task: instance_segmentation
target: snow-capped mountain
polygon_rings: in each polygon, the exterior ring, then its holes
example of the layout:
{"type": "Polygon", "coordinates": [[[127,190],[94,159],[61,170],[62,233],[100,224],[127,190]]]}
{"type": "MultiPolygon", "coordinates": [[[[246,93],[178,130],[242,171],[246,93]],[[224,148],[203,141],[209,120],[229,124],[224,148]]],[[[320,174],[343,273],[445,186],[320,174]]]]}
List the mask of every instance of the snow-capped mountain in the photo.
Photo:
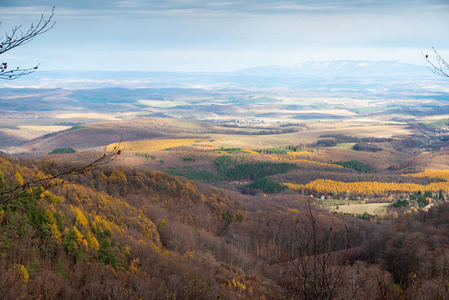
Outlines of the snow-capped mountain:
{"type": "Polygon", "coordinates": [[[305,62],[290,66],[268,66],[256,67],[242,70],[238,72],[242,75],[273,76],[291,77],[296,76],[316,76],[320,77],[331,76],[347,77],[358,76],[413,76],[417,75],[424,76],[431,74],[426,66],[409,64],[392,61],[370,61],[348,60],[342,61],[323,61],[305,62]]]}

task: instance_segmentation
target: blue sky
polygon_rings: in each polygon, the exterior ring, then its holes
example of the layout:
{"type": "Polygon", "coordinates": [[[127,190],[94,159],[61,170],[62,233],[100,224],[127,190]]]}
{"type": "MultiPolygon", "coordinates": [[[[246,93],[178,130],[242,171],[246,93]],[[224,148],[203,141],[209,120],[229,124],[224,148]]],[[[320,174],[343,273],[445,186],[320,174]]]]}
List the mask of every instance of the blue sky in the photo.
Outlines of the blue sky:
{"type": "Polygon", "coordinates": [[[1,55],[0,60],[8,62],[10,66],[28,67],[39,63],[42,70],[132,70],[155,71],[229,71],[264,65],[291,65],[306,61],[345,60],[392,60],[425,65],[421,52],[431,52],[432,45],[444,55],[449,56],[449,1],[445,0],[335,1],[311,1],[225,0],[221,1],[187,0],[152,1],[144,0],[74,0],[0,0],[1,34],[8,32],[14,25],[21,24],[25,27],[38,20],[41,14],[49,15],[55,5],[55,27],[29,44],[1,55]]]}

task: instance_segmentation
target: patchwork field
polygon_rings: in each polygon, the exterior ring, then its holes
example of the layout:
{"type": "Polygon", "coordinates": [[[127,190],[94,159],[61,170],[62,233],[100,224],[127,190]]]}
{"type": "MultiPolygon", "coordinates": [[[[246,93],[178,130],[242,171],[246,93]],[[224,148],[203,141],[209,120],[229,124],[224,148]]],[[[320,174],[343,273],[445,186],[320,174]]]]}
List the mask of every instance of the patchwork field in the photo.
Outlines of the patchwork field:
{"type": "Polygon", "coordinates": [[[449,92],[446,78],[436,76],[425,67],[392,62],[335,61],[302,63],[287,67],[269,66],[222,73],[134,72],[64,72],[40,70],[17,80],[0,82],[0,126],[0,299],[83,299],[219,299],[449,299],[448,277],[449,193],[449,92]]]}
{"type": "Polygon", "coordinates": [[[115,120],[117,117],[117,115],[106,114],[96,113],[65,113],[63,114],[57,114],[56,113],[55,118],[60,119],[72,119],[83,118],[87,119],[104,120],[115,120]]]}
{"type": "MultiPolygon", "coordinates": [[[[445,153],[449,146],[449,142],[439,130],[446,125],[442,117],[448,116],[444,109],[428,108],[441,103],[436,100],[394,99],[358,94],[353,98],[332,93],[311,93],[301,90],[278,88],[235,88],[211,89],[203,87],[182,88],[138,89],[91,89],[72,91],[30,91],[28,96],[20,97],[17,90],[10,91],[11,95],[2,98],[9,111],[0,116],[0,150],[8,154],[33,155],[45,155],[55,150],[68,149],[77,153],[52,155],[54,159],[66,161],[80,161],[117,147],[122,150],[122,156],[115,164],[162,171],[225,188],[233,192],[251,194],[272,193],[313,195],[318,198],[333,192],[343,198],[349,193],[352,200],[368,195],[382,196],[392,193],[402,198],[414,193],[449,191],[448,183],[440,177],[427,174],[422,177],[405,177],[400,174],[417,173],[429,168],[440,169],[449,168],[449,158],[445,153]],[[22,107],[16,103],[19,98],[28,104],[22,107]],[[435,121],[431,127],[420,123],[435,121]]],[[[386,211],[383,204],[351,204],[341,206],[341,212],[377,214],[386,211]]],[[[419,197],[415,194],[414,206],[419,197]]]]}

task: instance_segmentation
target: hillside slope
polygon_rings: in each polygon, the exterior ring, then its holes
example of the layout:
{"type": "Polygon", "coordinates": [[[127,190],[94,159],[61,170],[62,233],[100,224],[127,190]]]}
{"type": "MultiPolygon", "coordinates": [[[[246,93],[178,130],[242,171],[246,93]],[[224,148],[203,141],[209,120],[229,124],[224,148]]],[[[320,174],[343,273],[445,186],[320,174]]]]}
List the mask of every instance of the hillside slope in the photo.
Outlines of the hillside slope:
{"type": "MultiPolygon", "coordinates": [[[[448,277],[446,270],[448,247],[448,205],[441,204],[427,213],[421,211],[393,218],[379,219],[375,222],[326,212],[315,207],[313,198],[288,191],[280,193],[248,195],[217,189],[205,184],[141,166],[127,167],[116,164],[92,168],[81,174],[74,174],[52,181],[47,185],[21,189],[14,194],[4,193],[8,188],[81,166],[84,162],[56,161],[49,156],[39,160],[15,160],[0,156],[0,298],[94,299],[335,299],[434,298],[439,295],[449,296],[445,285],[448,277]]],[[[247,167],[266,169],[267,165],[249,161],[241,165],[247,167]]],[[[363,176],[352,171],[346,173],[352,176],[363,176]]],[[[235,179],[234,173],[228,173],[229,179],[235,179]]],[[[227,156],[218,157],[232,163],[227,156]]]]}
{"type": "Polygon", "coordinates": [[[195,134],[210,132],[213,128],[212,124],[183,120],[160,118],[140,118],[127,121],[109,121],[85,125],[75,126],[70,129],[36,139],[25,144],[23,147],[29,151],[46,154],[54,149],[69,147],[73,148],[79,151],[90,148],[107,146],[112,143],[116,143],[121,141],[129,141],[147,139],[166,138],[182,136],[189,137],[195,137],[195,134]]]}
{"type": "MultiPolygon", "coordinates": [[[[159,172],[126,172],[119,170],[106,169],[102,171],[90,172],[80,177],[68,178],[64,185],[60,179],[52,181],[49,190],[43,187],[31,188],[20,191],[11,198],[3,197],[6,202],[0,206],[0,296],[7,299],[24,298],[95,299],[103,298],[118,299],[140,298],[147,299],[159,299],[183,294],[185,299],[202,299],[227,294],[232,298],[235,290],[222,287],[232,281],[234,275],[232,267],[216,260],[213,253],[221,247],[223,255],[230,255],[233,249],[222,241],[214,240],[217,233],[225,230],[229,223],[223,216],[243,216],[238,210],[238,202],[218,191],[159,172]],[[210,246],[199,247],[206,253],[190,251],[193,235],[202,234],[201,240],[204,244],[209,239],[210,246]]],[[[45,177],[40,168],[50,173],[67,166],[60,166],[44,161],[37,164],[28,161],[28,167],[21,167],[1,157],[1,174],[0,191],[23,182],[45,177]]],[[[262,295],[263,284],[253,288],[252,293],[262,295]]]]}

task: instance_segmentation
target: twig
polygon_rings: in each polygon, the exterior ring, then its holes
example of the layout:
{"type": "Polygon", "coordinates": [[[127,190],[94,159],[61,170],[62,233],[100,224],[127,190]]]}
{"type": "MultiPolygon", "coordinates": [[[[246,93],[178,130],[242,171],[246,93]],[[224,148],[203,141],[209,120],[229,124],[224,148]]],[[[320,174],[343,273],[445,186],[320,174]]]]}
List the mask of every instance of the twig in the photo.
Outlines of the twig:
{"type": "MultiPolygon", "coordinates": [[[[46,20],[42,14],[39,21],[36,25],[32,24],[25,33],[21,31],[22,25],[17,26],[13,28],[10,34],[6,33],[4,36],[0,37],[0,55],[19,46],[25,45],[33,40],[37,36],[47,32],[53,28],[56,22],[52,23],[52,19],[54,15],[54,11],[55,7],[53,7],[51,14],[46,20]]],[[[13,80],[25,75],[32,73],[38,68],[39,64],[34,67],[21,69],[19,66],[15,69],[8,69],[8,64],[4,62],[0,64],[0,79],[7,80],[13,80]]]]}
{"type": "Polygon", "coordinates": [[[436,50],[433,46],[432,48],[435,54],[436,59],[436,63],[434,63],[429,59],[429,55],[422,53],[426,60],[431,66],[432,67],[427,67],[435,74],[444,77],[449,77],[449,63],[445,61],[445,59],[441,57],[441,56],[436,50]]]}
{"type": "Polygon", "coordinates": [[[0,196],[5,195],[11,195],[6,199],[0,200],[0,205],[9,202],[17,191],[32,187],[45,185],[50,186],[53,179],[57,179],[69,175],[78,174],[82,174],[87,171],[89,171],[89,168],[96,166],[107,164],[115,160],[120,156],[122,151],[119,147],[120,143],[114,149],[107,153],[106,152],[99,158],[93,161],[82,167],[73,169],[58,173],[45,178],[34,180],[29,181],[21,185],[16,186],[10,189],[0,192],[0,196]]]}

